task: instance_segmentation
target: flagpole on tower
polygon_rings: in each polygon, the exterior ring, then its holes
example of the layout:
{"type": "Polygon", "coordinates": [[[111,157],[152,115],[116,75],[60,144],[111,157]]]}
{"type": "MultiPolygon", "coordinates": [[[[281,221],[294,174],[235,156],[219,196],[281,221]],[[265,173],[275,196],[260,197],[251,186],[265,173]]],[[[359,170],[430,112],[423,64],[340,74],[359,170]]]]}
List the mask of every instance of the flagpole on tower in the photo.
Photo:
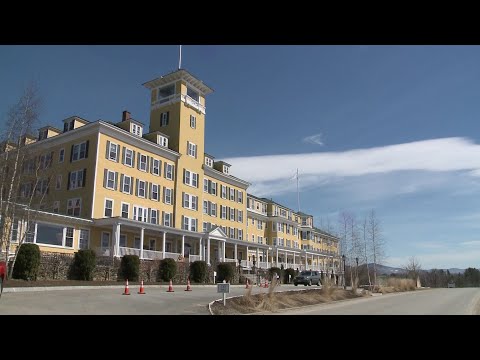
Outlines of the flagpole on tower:
{"type": "Polygon", "coordinates": [[[180,45],[179,48],[179,63],[178,67],[179,71],[181,69],[182,53],[182,45],[180,45]]]}

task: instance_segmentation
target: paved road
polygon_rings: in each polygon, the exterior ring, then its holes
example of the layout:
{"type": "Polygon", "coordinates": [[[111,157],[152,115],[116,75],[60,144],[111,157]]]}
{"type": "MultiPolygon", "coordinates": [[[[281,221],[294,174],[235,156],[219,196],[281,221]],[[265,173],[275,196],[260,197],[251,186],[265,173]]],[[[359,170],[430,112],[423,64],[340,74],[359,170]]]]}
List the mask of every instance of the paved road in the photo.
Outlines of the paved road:
{"type": "Polygon", "coordinates": [[[296,310],[281,311],[281,314],[298,315],[408,315],[453,315],[480,314],[480,288],[459,288],[449,289],[443,288],[441,289],[429,289],[412,292],[391,294],[367,298],[358,299],[322,305],[318,305],[296,310]]]}
{"type": "MultiPolygon", "coordinates": [[[[209,302],[222,298],[222,294],[218,294],[216,286],[192,286],[192,292],[184,291],[186,286],[174,286],[174,293],[166,292],[168,286],[145,287],[146,295],[137,294],[138,288],[130,286],[131,296],[122,296],[123,288],[105,288],[87,289],[37,291],[27,292],[11,292],[3,293],[0,302],[0,315],[9,314],[100,314],[134,315],[145,314],[156,314],[167,315],[182,314],[209,315],[207,307],[209,302]]],[[[244,286],[231,286],[229,296],[243,295],[246,291],[244,286]]],[[[253,293],[268,292],[269,289],[254,287],[253,293]]],[[[278,288],[279,291],[296,288],[292,285],[283,285],[278,288]]]]}

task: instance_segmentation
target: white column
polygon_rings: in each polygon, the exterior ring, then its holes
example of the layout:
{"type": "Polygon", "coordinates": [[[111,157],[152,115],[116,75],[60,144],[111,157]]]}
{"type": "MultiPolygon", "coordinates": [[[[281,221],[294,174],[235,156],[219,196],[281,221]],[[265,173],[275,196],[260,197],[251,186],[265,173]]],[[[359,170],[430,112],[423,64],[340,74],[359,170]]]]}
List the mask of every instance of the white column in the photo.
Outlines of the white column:
{"type": "Polygon", "coordinates": [[[250,247],[246,246],[246,263],[248,267],[248,256],[249,248],[250,247]]]}
{"type": "Polygon", "coordinates": [[[293,260],[294,268],[296,268],[295,251],[293,254],[293,260]]]}
{"type": "Polygon", "coordinates": [[[238,262],[237,259],[238,261],[237,256],[237,245],[235,242],[234,247],[234,258],[236,263],[238,262]]]}
{"type": "Polygon", "coordinates": [[[208,236],[207,241],[207,252],[206,256],[207,264],[210,265],[210,239],[208,236]]]}
{"type": "Polygon", "coordinates": [[[203,238],[199,238],[199,252],[200,260],[203,260],[204,258],[203,251],[204,253],[203,248],[203,238]]]}
{"type": "Polygon", "coordinates": [[[278,268],[278,247],[276,250],[276,265],[278,268]]]}
{"type": "Polygon", "coordinates": [[[144,239],[144,229],[143,226],[140,230],[140,259],[143,259],[143,255],[144,239]]]}
{"type": "Polygon", "coordinates": [[[113,225],[114,244],[114,255],[116,256],[120,256],[120,252],[119,248],[120,232],[121,225],[118,223],[117,223],[113,225]]]}
{"type": "Polygon", "coordinates": [[[256,253],[256,266],[259,267],[259,249],[257,246],[256,253]]]}
{"type": "Polygon", "coordinates": [[[266,265],[268,269],[269,265],[268,263],[269,257],[268,248],[267,250],[266,248],[266,261],[267,265],[266,265]]]}
{"type": "Polygon", "coordinates": [[[226,241],[223,241],[222,244],[222,261],[225,262],[226,256],[225,254],[226,250],[226,241]]]}
{"type": "Polygon", "coordinates": [[[185,236],[183,235],[182,234],[181,250],[181,255],[183,258],[184,254],[185,240],[185,236]]]}
{"type": "Polygon", "coordinates": [[[163,232],[163,247],[162,249],[163,253],[163,257],[161,258],[165,259],[165,254],[166,250],[165,252],[166,246],[166,232],[163,232]]]}

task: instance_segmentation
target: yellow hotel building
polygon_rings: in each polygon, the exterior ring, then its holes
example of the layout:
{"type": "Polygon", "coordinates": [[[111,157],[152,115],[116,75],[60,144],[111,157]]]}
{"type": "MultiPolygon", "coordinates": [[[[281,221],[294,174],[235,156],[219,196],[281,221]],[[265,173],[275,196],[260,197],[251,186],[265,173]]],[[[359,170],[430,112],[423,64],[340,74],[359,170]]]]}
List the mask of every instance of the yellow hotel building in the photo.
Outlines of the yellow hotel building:
{"type": "MultiPolygon", "coordinates": [[[[204,260],[209,264],[215,261],[235,262],[242,265],[244,269],[278,267],[302,269],[317,269],[333,276],[341,273],[338,242],[338,238],[313,226],[313,217],[303,213],[298,213],[269,199],[259,198],[247,193],[249,183],[230,174],[230,164],[220,161],[205,152],[205,128],[206,98],[213,90],[186,70],[180,69],[142,84],[150,91],[150,116],[148,128],[124,110],[119,122],[100,120],[93,122],[74,116],[63,120],[63,129],[47,126],[40,129],[37,137],[28,136],[23,139],[27,153],[36,155],[23,163],[21,171],[27,175],[39,168],[45,178],[35,187],[32,180],[20,184],[19,199],[27,199],[35,191],[34,199],[43,199],[35,208],[33,221],[14,220],[12,236],[13,245],[26,232],[26,241],[39,244],[41,251],[73,253],[79,249],[93,248],[98,255],[118,257],[132,253],[143,259],[185,258],[190,261],[204,260]]],[[[7,144],[2,151],[12,150],[12,146],[7,144]]]]}

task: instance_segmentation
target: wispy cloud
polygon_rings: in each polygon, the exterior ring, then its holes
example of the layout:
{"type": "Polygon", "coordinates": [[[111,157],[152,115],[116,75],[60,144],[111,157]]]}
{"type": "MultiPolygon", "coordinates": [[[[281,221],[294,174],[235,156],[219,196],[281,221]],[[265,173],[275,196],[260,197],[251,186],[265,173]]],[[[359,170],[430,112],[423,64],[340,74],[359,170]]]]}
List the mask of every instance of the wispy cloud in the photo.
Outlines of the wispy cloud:
{"type": "MultiPolygon", "coordinates": [[[[480,146],[468,138],[453,137],[428,140],[364,149],[357,149],[340,152],[321,152],[298,154],[270,155],[230,158],[224,160],[233,165],[232,170],[233,174],[252,183],[252,188],[262,190],[272,195],[284,192],[295,191],[294,182],[289,181],[293,170],[299,168],[301,186],[318,186],[347,177],[355,177],[378,174],[385,174],[402,171],[444,172],[467,171],[472,175],[480,173],[480,146]]],[[[417,191],[420,185],[416,182],[410,182],[407,187],[403,184],[401,192],[406,194],[417,191]]],[[[430,182],[424,179],[422,189],[430,182]]]]}
{"type": "Polygon", "coordinates": [[[438,242],[430,241],[426,241],[422,242],[418,242],[414,243],[414,246],[418,248],[425,249],[443,249],[447,246],[445,245],[447,244],[438,242]]]}
{"type": "Polygon", "coordinates": [[[304,138],[301,140],[305,143],[314,144],[323,146],[324,145],[322,133],[318,133],[304,138]]]}

